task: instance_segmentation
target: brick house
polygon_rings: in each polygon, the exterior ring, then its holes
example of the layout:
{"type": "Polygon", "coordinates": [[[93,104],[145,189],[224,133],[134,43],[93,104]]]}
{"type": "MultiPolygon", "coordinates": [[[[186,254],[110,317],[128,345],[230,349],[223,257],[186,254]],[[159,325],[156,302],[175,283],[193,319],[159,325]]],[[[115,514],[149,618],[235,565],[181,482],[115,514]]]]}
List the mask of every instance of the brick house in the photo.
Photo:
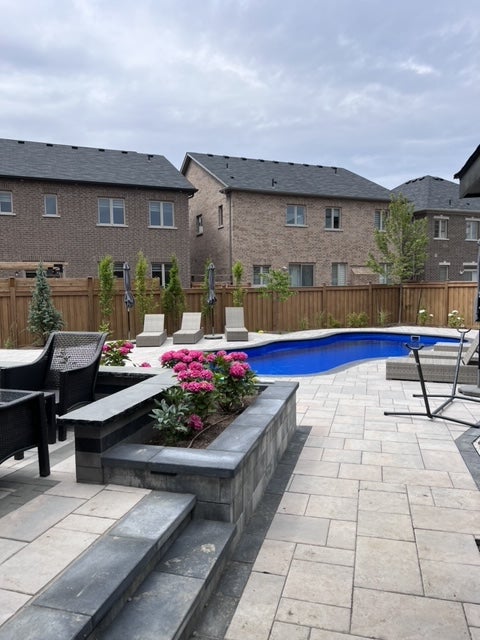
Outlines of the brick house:
{"type": "Polygon", "coordinates": [[[478,246],[477,242],[480,238],[480,201],[473,198],[459,198],[459,184],[444,179],[427,175],[422,177],[410,180],[394,189],[394,193],[403,195],[415,206],[415,216],[427,218],[427,230],[429,239],[428,258],[425,269],[425,281],[477,281],[478,246]]]}
{"type": "Polygon", "coordinates": [[[239,260],[244,268],[244,281],[256,285],[262,285],[262,276],[270,268],[288,268],[293,286],[347,285],[379,280],[365,266],[369,251],[375,251],[373,228],[381,223],[382,213],[390,203],[390,191],[383,187],[343,168],[300,164],[187,152],[180,172],[198,189],[190,203],[191,267],[195,280],[202,279],[207,259],[213,260],[219,280],[230,282],[232,265],[239,260]]]}
{"type": "Polygon", "coordinates": [[[177,256],[183,286],[190,284],[190,256],[187,238],[189,233],[188,200],[196,190],[177,169],[162,156],[123,151],[0,139],[0,276],[19,275],[33,275],[39,260],[48,266],[51,274],[73,277],[98,276],[98,262],[106,255],[113,256],[116,274],[120,276],[122,263],[127,260],[133,269],[140,249],[145,255],[153,275],[165,283],[173,253],[177,256]]]}

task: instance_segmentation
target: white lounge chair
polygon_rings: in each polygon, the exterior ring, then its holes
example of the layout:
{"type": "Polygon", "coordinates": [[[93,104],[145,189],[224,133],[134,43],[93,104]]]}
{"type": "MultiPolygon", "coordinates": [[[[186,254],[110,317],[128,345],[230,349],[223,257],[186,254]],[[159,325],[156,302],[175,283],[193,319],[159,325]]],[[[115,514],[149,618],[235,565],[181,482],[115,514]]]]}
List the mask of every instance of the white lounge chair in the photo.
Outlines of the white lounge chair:
{"type": "Polygon", "coordinates": [[[173,344],[193,344],[199,341],[203,336],[203,331],[201,328],[201,312],[185,312],[183,314],[181,328],[173,334],[173,344]]]}
{"type": "Polygon", "coordinates": [[[166,341],[167,334],[164,328],[164,314],[146,314],[144,318],[144,331],[136,336],[136,347],[155,347],[160,346],[166,341]]]}
{"type": "Polygon", "coordinates": [[[243,307],[226,307],[225,310],[226,321],[225,328],[225,336],[227,341],[246,341],[249,339],[248,335],[248,331],[245,326],[244,317],[244,311],[243,307]]]}

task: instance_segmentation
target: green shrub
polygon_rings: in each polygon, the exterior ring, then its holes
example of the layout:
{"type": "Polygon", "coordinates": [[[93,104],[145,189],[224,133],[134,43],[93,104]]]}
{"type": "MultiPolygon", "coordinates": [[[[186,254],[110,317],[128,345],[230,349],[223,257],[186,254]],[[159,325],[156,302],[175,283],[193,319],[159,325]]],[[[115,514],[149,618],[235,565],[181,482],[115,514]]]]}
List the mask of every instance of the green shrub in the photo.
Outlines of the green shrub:
{"type": "Polygon", "coordinates": [[[369,320],[368,315],[364,312],[352,312],[347,315],[346,320],[346,327],[352,328],[365,327],[369,325],[369,320]]]}

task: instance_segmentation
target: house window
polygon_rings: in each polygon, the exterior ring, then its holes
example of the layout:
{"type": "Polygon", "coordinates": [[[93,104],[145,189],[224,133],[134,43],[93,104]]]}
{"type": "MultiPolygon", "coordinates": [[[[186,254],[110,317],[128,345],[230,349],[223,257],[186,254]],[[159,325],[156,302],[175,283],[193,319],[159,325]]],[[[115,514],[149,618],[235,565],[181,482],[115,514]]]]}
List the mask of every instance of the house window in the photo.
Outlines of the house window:
{"type": "Polygon", "coordinates": [[[223,205],[219,205],[218,208],[218,227],[220,228],[224,226],[224,222],[223,205]]]}
{"type": "Polygon", "coordinates": [[[327,207],[325,211],[325,229],[330,230],[340,229],[341,216],[341,212],[340,208],[327,207]]]}
{"type": "Polygon", "coordinates": [[[13,214],[12,198],[12,194],[8,192],[0,192],[0,214],[13,214]]]}
{"type": "Polygon", "coordinates": [[[445,263],[439,265],[439,280],[445,282],[449,280],[449,264],[445,263]]]}
{"type": "Polygon", "coordinates": [[[466,219],[466,240],[478,240],[480,237],[480,220],[470,219],[466,219]]]}
{"type": "Polygon", "coordinates": [[[253,286],[266,286],[267,277],[271,267],[271,265],[253,265],[253,286]]]}
{"type": "Polygon", "coordinates": [[[313,286],[313,264],[289,264],[290,283],[292,287],[309,287],[313,286]]]}
{"type": "Polygon", "coordinates": [[[152,278],[159,278],[161,287],[164,288],[168,285],[170,275],[170,271],[172,267],[172,263],[168,263],[152,262],[152,278]]]}
{"type": "Polygon", "coordinates": [[[305,213],[305,207],[301,205],[287,205],[286,216],[286,225],[293,226],[305,226],[305,222],[306,218],[305,213]]]}
{"type": "Polygon", "coordinates": [[[434,221],[434,239],[448,239],[448,218],[436,218],[434,221]]]}
{"type": "Polygon", "coordinates": [[[103,198],[98,198],[98,225],[105,225],[113,226],[117,225],[125,225],[125,205],[123,199],[103,198]]]}
{"type": "Polygon", "coordinates": [[[387,263],[381,263],[382,270],[383,270],[381,274],[379,274],[379,284],[390,284],[391,282],[391,264],[387,263]]]}
{"type": "Polygon", "coordinates": [[[332,286],[345,286],[346,284],[347,267],[347,263],[332,263],[332,286]]]}
{"type": "Polygon", "coordinates": [[[463,277],[463,281],[475,282],[478,280],[477,269],[477,263],[464,263],[462,271],[460,273],[463,277]]]}
{"type": "Polygon", "coordinates": [[[46,194],[44,197],[44,216],[58,216],[57,199],[57,195],[53,194],[46,194]]]}
{"type": "Polygon", "coordinates": [[[123,278],[123,267],[124,263],[119,261],[115,261],[113,264],[113,272],[115,277],[118,278],[123,278]]]}
{"type": "Polygon", "coordinates": [[[174,205],[172,202],[154,201],[149,201],[149,227],[161,227],[174,228],[174,205]]]}
{"type": "Polygon", "coordinates": [[[199,235],[203,234],[203,218],[202,214],[200,214],[196,216],[196,234],[199,235]]]}
{"type": "Polygon", "coordinates": [[[386,229],[386,224],[388,212],[387,210],[375,210],[374,217],[374,228],[378,230],[379,231],[385,231],[386,229]]]}

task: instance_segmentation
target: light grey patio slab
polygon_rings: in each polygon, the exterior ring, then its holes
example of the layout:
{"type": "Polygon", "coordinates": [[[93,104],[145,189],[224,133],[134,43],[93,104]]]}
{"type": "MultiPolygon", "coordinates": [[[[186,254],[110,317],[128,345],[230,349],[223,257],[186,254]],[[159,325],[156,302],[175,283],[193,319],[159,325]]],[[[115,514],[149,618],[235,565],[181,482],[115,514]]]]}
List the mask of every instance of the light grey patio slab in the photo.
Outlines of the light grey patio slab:
{"type": "Polygon", "coordinates": [[[269,539],[281,540],[289,542],[313,544],[325,544],[327,537],[329,525],[329,520],[327,519],[303,516],[299,516],[277,513],[274,517],[266,537],[269,539]]]}
{"type": "Polygon", "coordinates": [[[418,485],[432,487],[452,487],[452,483],[448,472],[422,469],[411,469],[396,467],[386,467],[383,467],[383,479],[387,482],[400,483],[408,485],[418,485]]]}
{"type": "Polygon", "coordinates": [[[480,565],[480,555],[473,535],[450,532],[436,531],[416,529],[416,539],[418,554],[420,560],[440,560],[444,562],[458,563],[465,565],[480,565]]]}
{"type": "Polygon", "coordinates": [[[286,576],[287,575],[296,547],[295,543],[276,540],[271,540],[267,539],[264,542],[258,554],[253,567],[253,571],[286,576]]]}
{"type": "Polygon", "coordinates": [[[349,479],[337,478],[329,478],[309,476],[294,475],[288,489],[293,492],[323,495],[351,497],[356,498],[358,490],[358,481],[349,479]]]}
{"type": "Polygon", "coordinates": [[[340,466],[339,463],[335,462],[308,460],[299,460],[294,470],[294,474],[315,476],[336,477],[338,476],[340,466]]]}
{"type": "Polygon", "coordinates": [[[430,638],[437,640],[469,640],[470,637],[461,604],[437,599],[373,590],[354,588],[351,633],[386,640],[424,640],[430,638]]]}
{"type": "Polygon", "coordinates": [[[309,500],[305,515],[320,518],[326,518],[336,520],[341,520],[356,521],[357,517],[357,510],[358,502],[356,498],[312,495],[309,500]]]}
{"type": "Polygon", "coordinates": [[[294,515],[304,515],[310,496],[306,494],[302,494],[289,492],[285,492],[282,497],[279,505],[277,509],[278,513],[286,513],[294,515]]]}
{"type": "Polygon", "coordinates": [[[359,493],[359,509],[363,511],[369,511],[387,513],[395,513],[408,515],[410,512],[407,496],[403,493],[395,492],[366,490],[361,489],[359,493]]]}
{"type": "Polygon", "coordinates": [[[432,488],[432,495],[436,506],[480,511],[480,492],[477,490],[447,489],[437,488],[432,488]]]}
{"type": "Polygon", "coordinates": [[[327,540],[327,546],[343,549],[355,549],[356,543],[356,538],[357,524],[354,522],[332,520],[330,523],[327,540]]]}
{"type": "Polygon", "coordinates": [[[439,507],[433,507],[422,505],[411,505],[412,521],[415,528],[427,529],[471,534],[479,536],[480,532],[480,518],[478,512],[470,510],[455,509],[439,507]]]}
{"type": "Polygon", "coordinates": [[[358,536],[355,566],[355,586],[386,591],[423,595],[423,587],[415,543],[396,540],[358,536]]]}
{"type": "Polygon", "coordinates": [[[472,565],[463,564],[433,560],[427,560],[421,559],[420,562],[426,596],[475,603],[480,604],[480,567],[478,564],[472,565]]]}
{"type": "Polygon", "coordinates": [[[290,567],[283,592],[284,597],[342,607],[349,607],[351,603],[351,594],[353,578],[353,567],[300,560],[294,559],[290,567]]]}
{"type": "Polygon", "coordinates": [[[414,541],[414,534],[412,525],[412,521],[409,515],[367,511],[359,511],[358,516],[358,535],[409,541],[414,541]]]}
{"type": "Polygon", "coordinates": [[[353,566],[355,555],[353,550],[341,549],[342,548],[326,547],[317,545],[297,544],[294,553],[295,559],[336,565],[353,566]]]}
{"type": "Polygon", "coordinates": [[[347,632],[350,627],[350,619],[351,611],[350,607],[341,607],[319,603],[305,601],[292,598],[281,598],[276,615],[276,620],[312,627],[320,628],[338,632],[347,632]]]}

